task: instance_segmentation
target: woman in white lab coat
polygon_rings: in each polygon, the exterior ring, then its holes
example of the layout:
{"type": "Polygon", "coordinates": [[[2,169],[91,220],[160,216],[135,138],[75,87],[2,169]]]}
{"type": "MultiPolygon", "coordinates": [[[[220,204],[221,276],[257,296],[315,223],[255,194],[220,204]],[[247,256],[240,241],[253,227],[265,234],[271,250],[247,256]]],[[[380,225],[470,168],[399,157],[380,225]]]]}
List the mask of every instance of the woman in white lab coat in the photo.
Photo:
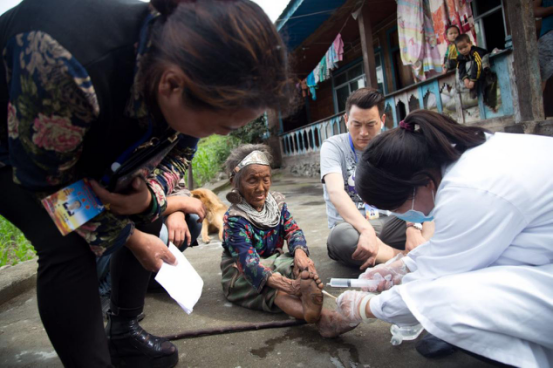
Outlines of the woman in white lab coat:
{"type": "Polygon", "coordinates": [[[363,292],[349,291],[341,295],[338,301],[339,310],[353,320],[376,318],[399,325],[414,325],[420,322],[427,331],[453,345],[496,361],[514,366],[535,367],[553,366],[553,138],[547,137],[501,133],[492,134],[480,128],[460,125],[448,117],[432,112],[419,110],[409,114],[399,127],[376,136],[363,154],[356,172],[356,190],[367,204],[391,211],[398,217],[414,224],[435,219],[436,231],[432,239],[395,262],[370,269],[359,277],[381,280],[378,290],[386,290],[379,295],[363,292]]]}

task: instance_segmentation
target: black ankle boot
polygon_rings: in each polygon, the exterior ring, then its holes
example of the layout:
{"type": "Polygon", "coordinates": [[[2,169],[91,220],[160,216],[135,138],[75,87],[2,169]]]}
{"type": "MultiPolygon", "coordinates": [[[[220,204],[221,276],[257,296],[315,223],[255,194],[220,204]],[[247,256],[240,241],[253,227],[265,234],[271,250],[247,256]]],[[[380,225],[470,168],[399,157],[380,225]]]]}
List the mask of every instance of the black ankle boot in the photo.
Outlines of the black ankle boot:
{"type": "Polygon", "coordinates": [[[106,327],[106,332],[112,363],[115,367],[150,368],[173,368],[178,362],[178,350],[170,341],[150,334],[140,327],[136,318],[125,318],[114,315],[110,312],[108,315],[108,323],[106,327]]]}

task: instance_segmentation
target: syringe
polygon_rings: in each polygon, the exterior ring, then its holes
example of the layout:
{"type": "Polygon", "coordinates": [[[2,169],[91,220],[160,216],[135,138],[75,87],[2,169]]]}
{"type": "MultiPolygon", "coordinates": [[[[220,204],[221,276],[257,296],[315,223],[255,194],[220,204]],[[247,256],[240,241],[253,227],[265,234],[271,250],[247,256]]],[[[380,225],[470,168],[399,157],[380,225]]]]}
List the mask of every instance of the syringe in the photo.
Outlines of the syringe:
{"type": "Polygon", "coordinates": [[[331,278],[329,285],[332,287],[349,288],[347,287],[360,288],[377,288],[379,281],[374,280],[358,279],[336,278],[331,278]]]}

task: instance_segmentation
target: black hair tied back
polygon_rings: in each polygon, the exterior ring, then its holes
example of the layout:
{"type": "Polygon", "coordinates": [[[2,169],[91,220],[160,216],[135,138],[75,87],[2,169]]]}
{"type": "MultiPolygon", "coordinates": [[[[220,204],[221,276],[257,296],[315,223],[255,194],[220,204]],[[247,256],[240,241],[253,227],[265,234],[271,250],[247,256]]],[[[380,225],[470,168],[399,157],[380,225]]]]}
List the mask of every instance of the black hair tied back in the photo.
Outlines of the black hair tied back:
{"type": "Polygon", "coordinates": [[[382,209],[392,210],[400,206],[406,201],[412,198],[414,188],[426,185],[431,180],[437,187],[437,178],[433,175],[439,175],[441,169],[457,161],[466,150],[479,146],[485,142],[487,130],[480,127],[459,124],[450,117],[435,112],[424,110],[417,110],[412,112],[399,124],[399,128],[389,130],[373,138],[363,153],[356,170],[355,187],[361,198],[367,203],[382,209]]]}

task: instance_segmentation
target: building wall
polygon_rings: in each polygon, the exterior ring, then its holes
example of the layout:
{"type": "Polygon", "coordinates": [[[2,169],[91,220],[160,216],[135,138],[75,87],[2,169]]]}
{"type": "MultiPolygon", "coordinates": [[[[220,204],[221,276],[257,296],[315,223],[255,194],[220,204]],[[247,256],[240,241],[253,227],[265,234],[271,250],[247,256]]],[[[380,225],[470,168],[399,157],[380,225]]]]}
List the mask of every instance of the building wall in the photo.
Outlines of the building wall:
{"type": "Polygon", "coordinates": [[[357,60],[358,59],[362,58],[362,49],[360,41],[360,39],[358,38],[352,42],[348,42],[347,46],[344,49],[344,56],[343,54],[344,59],[341,63],[340,66],[344,66],[349,64],[357,60]]]}
{"type": "Polygon", "coordinates": [[[319,84],[319,87],[316,92],[317,96],[317,100],[309,99],[309,107],[311,118],[311,123],[328,117],[335,114],[334,110],[334,106],[332,84],[331,79],[324,82],[319,84]]]}

